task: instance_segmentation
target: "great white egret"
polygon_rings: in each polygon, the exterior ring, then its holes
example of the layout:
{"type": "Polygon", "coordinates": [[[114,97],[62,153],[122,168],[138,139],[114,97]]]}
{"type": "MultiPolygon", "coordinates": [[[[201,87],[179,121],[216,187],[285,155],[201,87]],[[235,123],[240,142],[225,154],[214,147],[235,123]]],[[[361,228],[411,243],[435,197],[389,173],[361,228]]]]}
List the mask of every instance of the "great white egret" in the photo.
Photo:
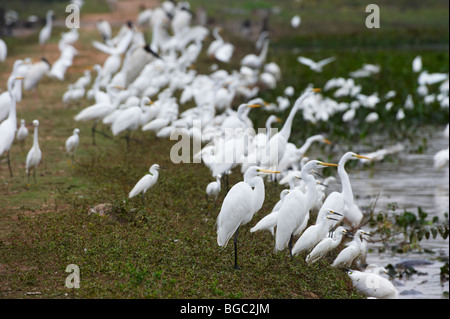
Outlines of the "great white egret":
{"type": "Polygon", "coordinates": [[[292,124],[296,113],[301,105],[305,99],[315,93],[320,91],[320,89],[307,89],[296,101],[291,110],[288,117],[285,122],[281,130],[270,138],[266,147],[269,151],[265,153],[270,157],[261,165],[266,165],[270,167],[276,167],[283,156],[291,133],[292,124]]]}
{"type": "Polygon", "coordinates": [[[316,72],[322,72],[323,67],[328,64],[332,62],[337,58],[333,57],[330,57],[322,60],[318,62],[316,62],[311,59],[301,56],[300,55],[297,59],[299,63],[303,64],[307,66],[312,70],[316,72]]]}
{"type": "Polygon", "coordinates": [[[294,236],[299,234],[302,230],[303,226],[309,215],[309,211],[316,201],[317,196],[316,187],[316,181],[312,174],[311,176],[312,171],[322,167],[333,166],[338,166],[337,164],[327,163],[316,160],[312,160],[305,164],[300,172],[300,178],[306,183],[306,193],[304,193],[297,187],[291,190],[286,196],[279,210],[276,235],[275,248],[279,251],[288,246],[291,258],[292,256],[292,243],[294,236]]]}
{"type": "Polygon", "coordinates": [[[327,253],[334,249],[341,243],[343,236],[347,234],[347,230],[344,227],[340,226],[333,232],[334,236],[332,237],[327,237],[322,239],[312,250],[306,257],[306,263],[311,264],[325,257],[327,253]]]}
{"type": "Polygon", "coordinates": [[[46,23],[44,27],[41,30],[39,34],[39,44],[44,45],[49,39],[51,35],[52,29],[52,20],[54,12],[52,10],[48,10],[46,14],[46,23]]]}
{"type": "Polygon", "coordinates": [[[4,40],[0,38],[0,62],[4,62],[7,56],[7,50],[8,52],[7,46],[4,40]]]}
{"type": "Polygon", "coordinates": [[[221,29],[220,27],[215,27],[212,32],[215,39],[209,46],[207,50],[207,53],[209,57],[214,58],[222,62],[228,63],[230,60],[233,54],[234,50],[234,46],[230,43],[225,42],[223,38],[221,37],[219,33],[221,29]]]}
{"type": "Polygon", "coordinates": [[[274,231],[277,224],[279,210],[284,200],[285,196],[289,193],[289,189],[285,189],[281,191],[280,196],[280,200],[276,203],[271,212],[271,213],[268,214],[258,222],[255,226],[250,229],[250,232],[254,232],[262,230],[268,230],[272,235],[273,236],[275,235],[274,231]]]}
{"type": "Polygon", "coordinates": [[[79,134],[80,130],[77,128],[76,127],[73,131],[73,134],[68,138],[67,139],[65,143],[66,153],[71,156],[74,157],[75,152],[78,147],[79,143],[79,134]]]}
{"type": "Polygon", "coordinates": [[[250,222],[256,212],[260,210],[264,202],[265,196],[264,182],[261,175],[279,173],[275,171],[266,170],[256,166],[249,167],[244,175],[244,180],[234,185],[227,194],[224,200],[216,222],[217,228],[217,242],[220,247],[225,247],[231,237],[235,234],[234,239],[234,247],[235,259],[234,268],[239,270],[237,259],[237,240],[240,227],[250,222]]]}
{"type": "Polygon", "coordinates": [[[362,235],[371,235],[363,230],[359,229],[354,236],[354,238],[350,244],[340,252],[332,264],[332,267],[349,267],[352,263],[361,253],[362,239],[362,235]]]}
{"type": "Polygon", "coordinates": [[[149,174],[144,175],[136,184],[130,192],[129,194],[129,198],[131,198],[139,194],[141,194],[142,204],[144,205],[145,204],[144,199],[145,192],[156,184],[157,181],[159,176],[159,171],[160,167],[158,164],[154,164],[150,167],[149,172],[149,174]]]}
{"type": "Polygon", "coordinates": [[[38,166],[40,163],[42,157],[42,153],[39,146],[38,135],[39,120],[33,120],[34,131],[33,140],[33,145],[29,152],[28,153],[26,159],[26,173],[28,177],[28,184],[29,186],[30,180],[31,169],[33,169],[33,178],[36,184],[36,170],[38,166]]]}
{"type": "MultiPolygon", "coordinates": [[[[12,91],[13,81],[8,81],[8,91],[10,94],[10,100],[11,100],[9,113],[7,118],[2,122],[0,124],[0,156],[7,152],[7,161],[11,178],[13,175],[10,160],[10,149],[14,141],[15,135],[17,128],[16,103],[16,98],[12,91]]],[[[21,79],[20,77],[15,79],[21,79]]]]}
{"type": "Polygon", "coordinates": [[[40,59],[42,60],[32,64],[28,71],[25,75],[23,85],[24,90],[28,91],[33,89],[36,88],[39,82],[43,76],[47,74],[50,70],[51,66],[50,62],[44,57],[40,59]]]}
{"type": "Polygon", "coordinates": [[[369,264],[364,271],[350,270],[347,273],[351,279],[354,287],[359,292],[365,294],[368,298],[387,299],[398,299],[398,291],[391,281],[381,276],[379,272],[387,273],[386,269],[377,265],[373,264],[369,264]]]}

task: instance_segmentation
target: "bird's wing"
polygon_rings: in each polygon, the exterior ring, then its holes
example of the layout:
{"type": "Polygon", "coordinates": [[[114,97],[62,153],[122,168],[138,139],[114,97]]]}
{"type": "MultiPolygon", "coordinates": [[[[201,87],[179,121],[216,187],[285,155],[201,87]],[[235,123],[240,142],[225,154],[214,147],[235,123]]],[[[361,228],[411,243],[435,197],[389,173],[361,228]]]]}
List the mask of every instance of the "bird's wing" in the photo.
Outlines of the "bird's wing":
{"type": "Polygon", "coordinates": [[[147,189],[152,186],[155,182],[150,174],[147,174],[141,178],[136,184],[130,192],[129,194],[129,198],[131,198],[137,195],[143,191],[147,189]]]}
{"type": "Polygon", "coordinates": [[[219,246],[225,246],[238,227],[240,226],[245,216],[252,211],[252,199],[251,195],[252,189],[246,182],[239,182],[230,189],[224,200],[219,214],[217,220],[217,231],[218,235],[217,240],[219,246]]]}
{"type": "Polygon", "coordinates": [[[297,57],[298,62],[299,62],[310,67],[312,67],[316,65],[316,63],[312,60],[308,58],[302,56],[298,56],[300,57],[297,57]]]}
{"type": "Polygon", "coordinates": [[[331,57],[324,59],[320,61],[317,63],[319,67],[323,67],[323,66],[332,62],[337,58],[334,57],[331,57]]]}
{"type": "Polygon", "coordinates": [[[115,48],[107,45],[98,41],[94,41],[96,40],[92,41],[92,45],[97,49],[103,52],[111,55],[115,53],[115,48]]]}

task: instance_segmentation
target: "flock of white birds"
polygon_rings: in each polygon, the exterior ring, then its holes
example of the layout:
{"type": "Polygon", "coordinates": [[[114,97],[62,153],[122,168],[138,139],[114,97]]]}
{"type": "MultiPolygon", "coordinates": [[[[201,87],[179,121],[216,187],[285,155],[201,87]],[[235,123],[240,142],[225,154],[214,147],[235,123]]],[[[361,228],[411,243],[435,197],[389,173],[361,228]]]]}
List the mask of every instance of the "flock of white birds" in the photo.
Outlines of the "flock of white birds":
{"type": "MultiPolygon", "coordinates": [[[[127,140],[134,130],[151,131],[159,138],[167,138],[177,132],[183,132],[204,146],[193,158],[201,160],[210,169],[213,181],[206,186],[206,196],[216,201],[229,175],[239,166],[244,179],[227,190],[217,218],[217,244],[224,247],[234,235],[235,268],[238,268],[237,240],[240,227],[252,221],[255,214],[264,204],[264,177],[289,186],[281,192],[279,201],[271,211],[251,228],[251,232],[267,230],[274,236],[276,252],[288,248],[291,257],[303,256],[309,264],[317,262],[338,246],[344,237],[350,235],[354,238],[333,262],[332,266],[348,268],[352,263],[365,254],[369,234],[360,228],[365,216],[355,203],[349,176],[345,170],[345,163],[349,160],[369,161],[382,159],[385,154],[403,151],[401,146],[361,155],[350,152],[345,153],[336,165],[306,158],[305,153],[314,142],[331,143],[322,135],[311,136],[301,146],[289,142],[294,117],[298,111],[307,122],[326,121],[336,113],[344,111],[342,121],[351,122],[359,108],[373,109],[380,103],[385,103],[387,110],[396,107],[392,101],[397,92],[391,90],[383,96],[362,94],[357,79],[379,73],[379,65],[366,64],[344,77],[330,79],[322,89],[336,98],[324,97],[318,89],[306,88],[295,101],[280,131],[271,135],[271,125],[280,120],[274,114],[267,119],[265,133],[243,134],[254,127],[247,114],[257,106],[277,114],[287,110],[295,93],[292,86],[285,87],[284,95],[277,98],[277,103],[268,103],[257,96],[261,89],[272,89],[280,85],[281,71],[277,64],[267,60],[270,42],[267,32],[263,32],[256,43],[256,52],[242,58],[239,70],[227,71],[218,67],[233,59],[234,45],[224,40],[218,27],[211,31],[203,25],[194,25],[189,1],[163,1],[160,6],[142,11],[136,18],[136,23],[126,22],[115,36],[108,21],[102,20],[96,25],[103,41],[93,41],[91,48],[109,54],[102,65],[98,64],[86,70],[76,82],[70,84],[62,97],[63,103],[68,105],[84,98],[93,102],[77,114],[73,120],[92,122],[92,138],[95,145],[96,124],[109,126],[113,135],[126,134],[127,140]],[[315,175],[321,167],[337,166],[342,190],[328,194],[326,186],[336,178],[322,180],[315,175]],[[210,74],[201,74],[193,67],[203,49],[212,60],[210,74]],[[195,106],[180,113],[179,106],[192,101],[195,106]],[[152,31],[151,43],[146,43],[142,30],[152,31]],[[210,32],[214,38],[208,47],[202,48],[210,32]],[[337,102],[340,97],[351,97],[352,103],[337,102]],[[249,101],[237,106],[232,103],[236,98],[249,101]],[[227,154],[234,154],[231,160],[223,161],[227,154]],[[314,222],[310,218],[313,212],[318,212],[314,222]],[[278,150],[264,157],[270,149],[278,150]],[[194,125],[195,121],[201,123],[200,128],[194,125]]],[[[22,90],[29,91],[35,89],[44,75],[62,81],[78,52],[74,46],[80,36],[76,28],[62,34],[58,43],[60,57],[52,64],[44,58],[37,62],[27,59],[15,61],[7,85],[7,91],[0,95],[0,155],[6,155],[12,177],[9,152],[15,140],[22,143],[29,135],[23,119],[17,129],[16,103],[22,100],[22,90]]],[[[431,73],[422,69],[422,61],[419,55],[412,63],[412,71],[418,75],[418,93],[426,104],[437,102],[444,108],[449,108],[449,74],[431,73]],[[430,92],[430,88],[435,88],[439,84],[437,91],[430,92]]],[[[398,293],[394,285],[380,274],[384,269],[371,265],[364,271],[351,270],[349,274],[358,290],[370,297],[383,298],[396,298],[398,293]],[[367,286],[367,276],[373,281],[367,286]]],[[[140,194],[144,204],[144,193],[156,184],[160,167],[155,163],[129,193],[130,198],[140,194]]],[[[31,170],[34,177],[41,158],[38,137],[39,120],[34,120],[34,141],[26,161],[26,172],[30,181],[31,170]]],[[[298,59],[300,69],[306,66],[318,73],[337,58],[332,57],[316,62],[301,55],[298,59]]],[[[51,35],[53,10],[47,12],[46,23],[39,36],[40,45],[45,45],[51,35]]],[[[73,156],[79,144],[79,129],[75,128],[65,145],[67,153],[73,156]]],[[[404,104],[397,109],[396,118],[399,122],[405,117],[404,110],[415,107],[410,94],[404,104]]],[[[436,168],[448,165],[449,148],[435,155],[436,168]]],[[[4,61],[7,54],[6,44],[0,40],[0,61],[4,61]]],[[[377,121],[379,117],[375,110],[366,117],[367,122],[377,121]]],[[[301,19],[298,15],[292,19],[292,27],[299,27],[301,19]]],[[[448,125],[445,133],[448,138],[448,125]]]]}

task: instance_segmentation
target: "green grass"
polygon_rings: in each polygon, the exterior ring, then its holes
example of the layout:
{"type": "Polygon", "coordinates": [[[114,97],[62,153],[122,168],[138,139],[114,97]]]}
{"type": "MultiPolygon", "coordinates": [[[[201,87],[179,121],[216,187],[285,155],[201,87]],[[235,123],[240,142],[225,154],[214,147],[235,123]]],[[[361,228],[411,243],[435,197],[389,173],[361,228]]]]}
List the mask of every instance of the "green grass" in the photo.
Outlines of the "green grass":
{"type": "MultiPolygon", "coordinates": [[[[31,146],[31,137],[27,140],[24,151],[16,144],[11,152],[14,177],[10,178],[5,162],[0,163],[0,298],[27,298],[26,291],[40,291],[42,298],[331,298],[362,298],[352,288],[348,277],[343,271],[331,268],[330,263],[336,252],[319,265],[307,266],[302,258],[296,257],[291,261],[286,251],[273,253],[273,239],[269,233],[249,233],[250,227],[271,210],[278,199],[282,187],[266,182],[266,201],[251,223],[243,227],[239,234],[239,258],[242,271],[233,271],[233,245],[221,249],[216,242],[215,222],[224,196],[222,192],[216,207],[208,206],[205,200],[205,186],[213,180],[204,164],[173,164],[168,157],[174,141],[159,139],[145,132],[134,132],[133,137],[141,142],[131,142],[130,151],[126,151],[125,140],[120,137],[110,139],[97,135],[97,146],[92,145],[90,131],[92,123],[75,123],[72,117],[92,102],[85,100],[68,107],[62,104],[61,97],[68,84],[74,82],[88,65],[104,61],[104,55],[87,55],[90,41],[99,37],[95,32],[80,32],[80,55],[75,58],[78,62],[61,83],[45,78],[39,86],[37,97],[28,91],[18,106],[18,118],[24,118],[28,124],[35,118],[40,120],[39,137],[43,158],[37,172],[37,184],[26,185],[25,164],[26,153],[31,146]],[[154,162],[164,166],[157,184],[146,195],[146,205],[142,206],[140,198],[127,199],[127,194],[154,162]],[[64,150],[64,141],[72,132],[74,127],[79,127],[81,142],[73,166],[68,163],[64,150]],[[78,264],[81,272],[81,289],[67,289],[64,285],[67,274],[64,269],[70,264],[78,264]],[[97,204],[108,204],[112,207],[104,217],[88,213],[97,204]]],[[[448,28],[443,28],[448,18],[441,9],[448,6],[448,2],[437,2],[436,6],[426,7],[420,2],[398,1],[394,7],[384,11],[391,2],[379,2],[380,8],[388,15],[382,17],[380,30],[369,31],[361,26],[365,16],[358,1],[304,1],[299,4],[292,1],[276,2],[281,9],[280,15],[272,19],[273,35],[268,60],[277,62],[282,70],[283,78],[276,90],[261,92],[261,97],[271,102],[290,84],[298,91],[310,84],[321,88],[330,77],[344,76],[366,63],[380,64],[383,70],[375,78],[361,80],[365,95],[378,91],[382,95],[392,89],[397,90],[396,105],[402,105],[405,97],[415,89],[415,78],[410,71],[411,61],[418,54],[422,55],[426,68],[433,72],[448,72],[448,28]],[[301,67],[295,57],[301,53],[316,60],[335,55],[339,62],[332,63],[320,74],[301,67]],[[298,33],[286,27],[294,8],[302,10],[304,19],[298,33]],[[420,10],[403,10],[407,3],[420,10]]],[[[336,118],[326,123],[305,123],[299,115],[295,119],[292,141],[304,140],[309,135],[323,133],[337,145],[346,145],[352,142],[370,143],[370,133],[383,131],[395,137],[408,138],[423,124],[441,125],[448,123],[448,110],[441,110],[435,105],[427,109],[419,105],[418,110],[407,113],[407,122],[398,125],[389,112],[383,111],[384,102],[377,109],[383,115],[383,122],[368,125],[363,123],[364,113],[359,114],[353,134],[336,118]]],[[[4,84],[15,57],[38,56],[37,35],[23,39],[7,39],[11,54],[9,64],[0,65],[1,78],[4,84]]],[[[235,58],[227,69],[238,69],[240,58],[254,50],[253,43],[231,32],[223,32],[236,46],[235,58]]],[[[192,0],[192,8],[203,3],[211,14],[221,14],[220,24],[242,19],[244,13],[225,11],[216,2],[192,0]]],[[[244,12],[268,7],[275,2],[269,1],[227,1],[228,8],[242,8],[244,12]]],[[[313,146],[312,152],[324,154],[334,161],[342,152],[333,146],[313,146]]],[[[260,110],[250,112],[256,127],[262,127],[269,114],[260,110]]],[[[200,73],[208,73],[211,62],[203,53],[196,65],[200,73]]],[[[237,170],[230,178],[230,186],[241,180],[237,170]]],[[[49,44],[55,45],[60,32],[56,29],[49,44]]]]}

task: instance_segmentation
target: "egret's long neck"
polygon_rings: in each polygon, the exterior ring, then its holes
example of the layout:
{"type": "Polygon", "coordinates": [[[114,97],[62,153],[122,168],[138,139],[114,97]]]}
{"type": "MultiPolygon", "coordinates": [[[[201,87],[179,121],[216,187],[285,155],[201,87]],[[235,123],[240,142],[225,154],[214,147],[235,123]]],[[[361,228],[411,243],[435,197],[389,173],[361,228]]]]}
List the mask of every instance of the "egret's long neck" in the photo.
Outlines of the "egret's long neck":
{"type": "Polygon", "coordinates": [[[17,127],[17,123],[16,106],[16,98],[14,92],[10,92],[11,102],[10,109],[8,117],[12,122],[14,125],[14,127],[17,127]]]}
{"type": "Polygon", "coordinates": [[[269,43],[269,40],[266,39],[264,42],[263,47],[259,55],[260,60],[263,62],[265,61],[267,55],[269,43]]]}
{"type": "Polygon", "coordinates": [[[298,150],[298,152],[302,154],[302,155],[305,154],[312,144],[316,139],[315,139],[311,137],[307,138],[305,142],[298,150]]]}
{"type": "Polygon", "coordinates": [[[33,147],[35,148],[39,148],[38,137],[38,126],[35,126],[34,129],[33,143],[33,147]]]}
{"type": "Polygon", "coordinates": [[[254,187],[253,193],[255,197],[253,199],[254,206],[257,212],[262,206],[264,202],[265,196],[265,190],[264,183],[262,178],[258,176],[256,176],[246,181],[253,189],[254,187]]]}
{"type": "Polygon", "coordinates": [[[301,173],[301,178],[305,181],[306,185],[306,203],[308,204],[307,209],[308,212],[313,206],[317,200],[316,182],[315,178],[311,175],[307,173],[301,173]]]}
{"type": "Polygon", "coordinates": [[[298,105],[296,103],[292,108],[290,112],[288,117],[279,133],[282,135],[288,140],[290,136],[293,120],[298,109],[298,105]]]}
{"type": "Polygon", "coordinates": [[[155,177],[157,178],[159,174],[159,171],[155,168],[151,168],[150,170],[150,174],[155,177]]]}
{"type": "Polygon", "coordinates": [[[338,173],[341,179],[342,187],[342,195],[347,206],[351,206],[353,203],[353,194],[351,185],[349,177],[345,169],[345,163],[339,163],[338,169],[338,173]]]}

